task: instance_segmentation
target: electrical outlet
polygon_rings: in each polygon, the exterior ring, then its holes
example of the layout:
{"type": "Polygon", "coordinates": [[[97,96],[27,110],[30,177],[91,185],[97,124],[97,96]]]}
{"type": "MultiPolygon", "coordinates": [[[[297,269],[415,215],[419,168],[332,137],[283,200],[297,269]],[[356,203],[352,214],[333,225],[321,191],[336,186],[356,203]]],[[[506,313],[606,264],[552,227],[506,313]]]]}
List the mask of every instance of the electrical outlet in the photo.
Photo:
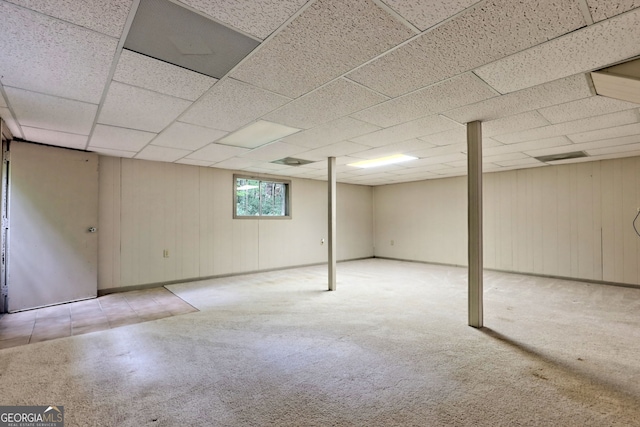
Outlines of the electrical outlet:
{"type": "Polygon", "coordinates": [[[163,251],[163,257],[165,258],[169,258],[169,250],[165,249],[163,251]]]}
{"type": "Polygon", "coordinates": [[[390,243],[391,246],[394,246],[395,242],[394,240],[391,240],[390,243]]]}

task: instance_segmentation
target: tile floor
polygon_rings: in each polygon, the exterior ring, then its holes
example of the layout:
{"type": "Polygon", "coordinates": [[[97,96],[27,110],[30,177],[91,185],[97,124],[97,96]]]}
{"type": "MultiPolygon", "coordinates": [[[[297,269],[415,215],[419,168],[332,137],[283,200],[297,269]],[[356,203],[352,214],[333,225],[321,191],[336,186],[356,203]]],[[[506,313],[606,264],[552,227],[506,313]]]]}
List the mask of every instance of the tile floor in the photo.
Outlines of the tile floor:
{"type": "Polygon", "coordinates": [[[0,349],[12,347],[74,335],[78,335],[173,316],[199,311],[164,287],[150,289],[110,294],[98,298],[4,315],[0,319],[0,349]]]}

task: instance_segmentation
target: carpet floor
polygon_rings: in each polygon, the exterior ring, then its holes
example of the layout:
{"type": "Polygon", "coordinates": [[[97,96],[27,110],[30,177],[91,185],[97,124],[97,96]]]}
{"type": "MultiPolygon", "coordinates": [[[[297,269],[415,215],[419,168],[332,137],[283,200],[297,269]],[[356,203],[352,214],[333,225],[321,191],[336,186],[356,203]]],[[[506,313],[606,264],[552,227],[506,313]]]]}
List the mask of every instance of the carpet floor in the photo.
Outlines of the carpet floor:
{"type": "Polygon", "coordinates": [[[0,405],[64,405],[66,426],[537,426],[639,426],[640,422],[640,290],[485,271],[485,329],[467,327],[466,269],[376,259],[339,263],[337,292],[326,292],[326,265],[170,285],[168,289],[201,311],[73,337],[0,350],[0,405]]]}

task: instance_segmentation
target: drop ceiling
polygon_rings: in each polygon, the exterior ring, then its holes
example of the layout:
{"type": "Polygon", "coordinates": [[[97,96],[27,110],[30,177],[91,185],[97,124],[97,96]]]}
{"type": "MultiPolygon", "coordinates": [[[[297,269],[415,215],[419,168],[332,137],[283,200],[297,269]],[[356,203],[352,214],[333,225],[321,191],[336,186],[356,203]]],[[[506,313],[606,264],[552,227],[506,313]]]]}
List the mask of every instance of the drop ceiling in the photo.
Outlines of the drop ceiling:
{"type": "MultiPolygon", "coordinates": [[[[252,2],[188,0],[163,0],[185,12],[179,24],[208,20],[255,47],[229,70],[213,77],[124,48],[128,35],[137,30],[135,16],[141,0],[106,0],[86,3],[82,8],[67,0],[0,0],[0,113],[16,139],[95,152],[107,155],[321,180],[326,180],[326,157],[337,157],[338,182],[375,185],[466,175],[465,123],[475,120],[483,121],[484,170],[490,172],[640,155],[640,104],[596,95],[590,73],[640,56],[640,0],[482,0],[349,0],[257,0],[252,2]],[[227,145],[227,136],[260,120],[298,129],[294,134],[255,148],[227,145]],[[417,160],[371,169],[354,168],[348,164],[396,154],[415,156],[417,160]],[[573,152],[584,152],[588,157],[542,162],[535,158],[552,159],[573,152]],[[290,156],[311,163],[293,166],[274,162],[290,156]]],[[[184,56],[206,54],[209,60],[233,48],[233,41],[217,48],[215,43],[174,40],[184,56]]]]}

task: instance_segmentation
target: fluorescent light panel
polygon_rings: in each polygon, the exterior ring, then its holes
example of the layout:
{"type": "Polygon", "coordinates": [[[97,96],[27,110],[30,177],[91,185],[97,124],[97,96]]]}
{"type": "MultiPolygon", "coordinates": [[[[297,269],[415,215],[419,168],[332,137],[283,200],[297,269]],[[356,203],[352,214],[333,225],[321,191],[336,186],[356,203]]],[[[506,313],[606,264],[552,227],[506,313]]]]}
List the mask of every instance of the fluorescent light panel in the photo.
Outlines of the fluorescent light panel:
{"type": "Polygon", "coordinates": [[[404,162],[417,159],[417,157],[410,156],[402,154],[397,154],[395,155],[389,156],[376,159],[367,160],[349,164],[351,166],[362,168],[369,168],[404,162]]]}
{"type": "Polygon", "coordinates": [[[286,126],[275,123],[262,120],[259,120],[241,129],[226,136],[218,141],[218,143],[233,146],[247,148],[256,148],[262,145],[278,140],[301,130],[301,129],[286,126]]]}

